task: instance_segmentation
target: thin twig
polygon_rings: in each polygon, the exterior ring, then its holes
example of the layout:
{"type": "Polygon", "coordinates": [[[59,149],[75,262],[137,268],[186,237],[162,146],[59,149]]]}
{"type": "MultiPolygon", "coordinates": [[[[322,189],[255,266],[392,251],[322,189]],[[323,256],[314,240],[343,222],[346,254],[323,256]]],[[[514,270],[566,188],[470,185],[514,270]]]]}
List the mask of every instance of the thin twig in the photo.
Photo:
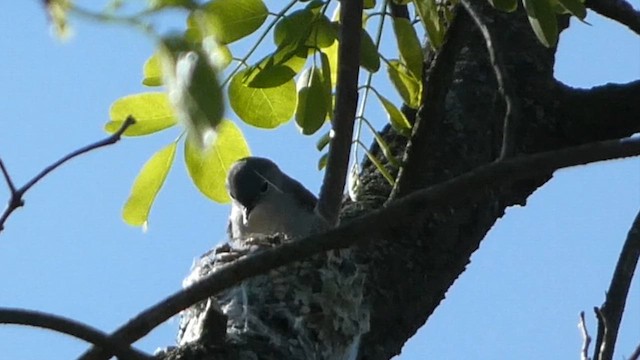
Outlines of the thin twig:
{"type": "Polygon", "coordinates": [[[624,0],[587,0],[585,3],[586,7],[591,9],[597,13],[608,18],[618,22],[626,26],[631,30],[640,35],[640,11],[635,10],[631,4],[624,0]]]}
{"type": "MultiPolygon", "coordinates": [[[[102,140],[81,148],[70,153],[54,163],[48,166],[21,187],[13,190],[7,206],[0,217],[0,233],[4,228],[4,224],[10,215],[18,208],[24,205],[23,196],[27,191],[48,174],[66,162],[78,156],[101,147],[113,144],[120,140],[121,136],[129,127],[135,123],[135,119],[130,115],[123,123],[119,130],[108,137],[102,140]]],[[[5,173],[5,178],[9,179],[8,174],[2,164],[3,173],[5,173]]],[[[12,184],[8,186],[11,188],[12,184]]]]}
{"type": "Polygon", "coordinates": [[[329,145],[329,151],[325,173],[317,205],[317,212],[331,224],[335,225],[338,219],[339,211],[342,201],[348,168],[358,97],[358,81],[360,61],[360,56],[354,56],[354,52],[359,55],[361,39],[363,0],[340,0],[341,11],[340,16],[341,25],[338,38],[340,39],[338,51],[338,69],[335,100],[335,108],[332,121],[333,136],[329,145]]]}
{"type": "Polygon", "coordinates": [[[596,312],[599,321],[598,332],[595,345],[596,359],[601,360],[609,360],[613,358],[617,337],[625,306],[628,293],[640,255],[640,213],[639,211],[629,231],[618,260],[604,303],[596,312]]]}
{"type": "MultiPolygon", "coordinates": [[[[271,249],[242,258],[225,266],[190,286],[172,295],[141,313],[113,333],[112,338],[131,343],[144,336],[154,328],[186,308],[248,278],[328,250],[343,248],[394,235],[397,228],[436,207],[451,206],[471,201],[485,192],[477,190],[486,187],[493,187],[525,178],[553,173],[557,169],[600,161],[640,155],[640,137],[630,139],[603,141],[565,149],[507,159],[489,164],[447,181],[413,193],[390,203],[386,206],[324,233],[315,235],[271,249]]],[[[82,356],[83,360],[108,358],[108,354],[95,347],[82,356]]]]}
{"type": "Polygon", "coordinates": [[[23,325],[47,329],[66,334],[93,344],[108,348],[115,355],[122,359],[152,359],[152,357],[130,347],[130,345],[115,340],[110,338],[104,333],[92,327],[70,319],[51,314],[28,310],[7,308],[0,308],[0,324],[8,324],[23,325]]]}
{"type": "Polygon", "coordinates": [[[583,338],[583,342],[581,350],[581,360],[590,360],[589,353],[589,347],[592,339],[588,332],[585,320],[584,311],[580,311],[580,320],[578,326],[581,332],[583,338]]]}
{"type": "Polygon", "coordinates": [[[0,158],[0,168],[6,181],[6,182],[12,196],[16,191],[16,189],[14,184],[2,160],[0,158]]]}
{"type": "Polygon", "coordinates": [[[500,156],[502,159],[514,155],[515,147],[514,139],[515,135],[515,128],[520,117],[520,107],[509,76],[502,57],[502,52],[496,48],[497,44],[488,27],[485,23],[479,9],[468,0],[461,0],[462,5],[473,20],[484,38],[491,65],[495,74],[499,93],[503,99],[505,104],[505,111],[503,123],[502,146],[500,156]]]}

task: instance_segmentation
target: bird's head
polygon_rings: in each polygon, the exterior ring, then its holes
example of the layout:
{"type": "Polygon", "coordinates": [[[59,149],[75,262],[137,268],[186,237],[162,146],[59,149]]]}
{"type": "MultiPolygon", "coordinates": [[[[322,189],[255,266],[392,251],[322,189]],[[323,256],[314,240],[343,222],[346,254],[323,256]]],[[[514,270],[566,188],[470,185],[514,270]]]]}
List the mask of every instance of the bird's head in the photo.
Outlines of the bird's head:
{"type": "Polygon", "coordinates": [[[243,211],[245,220],[256,205],[267,197],[271,196],[276,193],[282,193],[282,188],[283,174],[276,164],[267,159],[258,157],[246,157],[236,162],[231,168],[228,174],[226,183],[229,194],[233,200],[243,207],[243,211]]]}

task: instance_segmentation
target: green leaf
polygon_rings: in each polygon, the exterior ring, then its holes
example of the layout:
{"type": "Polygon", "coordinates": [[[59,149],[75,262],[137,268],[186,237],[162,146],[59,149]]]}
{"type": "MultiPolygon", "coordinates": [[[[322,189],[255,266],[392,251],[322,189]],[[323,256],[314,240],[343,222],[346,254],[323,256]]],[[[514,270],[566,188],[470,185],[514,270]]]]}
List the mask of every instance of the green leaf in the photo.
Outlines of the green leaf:
{"type": "Polygon", "coordinates": [[[525,6],[529,21],[535,34],[543,45],[547,47],[552,47],[556,45],[558,38],[557,17],[548,0],[522,0],[525,6]]]}
{"type": "Polygon", "coordinates": [[[247,69],[243,82],[248,86],[254,88],[270,88],[282,85],[293,78],[304,66],[308,52],[307,48],[300,48],[298,52],[286,60],[278,51],[264,58],[256,64],[247,69]]]}
{"type": "Polygon", "coordinates": [[[218,71],[222,71],[230,64],[233,59],[232,53],[227,45],[218,42],[208,37],[203,43],[203,49],[208,56],[210,62],[214,69],[218,71]]]}
{"type": "Polygon", "coordinates": [[[364,0],[363,7],[365,9],[371,9],[375,7],[376,5],[376,1],[374,0],[364,0]]]}
{"type": "Polygon", "coordinates": [[[327,102],[325,98],[325,92],[323,86],[323,82],[320,73],[320,69],[314,67],[305,69],[297,81],[298,101],[295,116],[296,123],[303,134],[308,135],[314,134],[324,123],[327,111],[327,102]]]}
{"type": "Polygon", "coordinates": [[[336,41],[338,36],[337,29],[326,16],[322,14],[318,14],[313,21],[309,35],[305,44],[305,46],[316,48],[325,48],[331,46],[336,41]]]}
{"type": "Polygon", "coordinates": [[[423,51],[414,27],[408,19],[397,17],[393,17],[393,24],[399,51],[402,60],[406,67],[411,71],[415,78],[419,78],[422,76],[423,58],[423,51]]]}
{"type": "Polygon", "coordinates": [[[274,29],[274,42],[278,48],[293,44],[295,48],[301,45],[308,39],[311,30],[311,26],[314,20],[315,16],[311,9],[301,9],[286,16],[279,20],[274,29]]]}
{"type": "Polygon", "coordinates": [[[404,103],[411,108],[416,109],[420,106],[422,86],[420,81],[412,74],[397,60],[390,60],[387,64],[387,72],[392,83],[402,98],[404,103]]]}
{"type": "Polygon", "coordinates": [[[391,186],[393,186],[395,181],[394,179],[388,171],[384,166],[366,147],[362,146],[363,150],[364,148],[365,153],[369,159],[375,166],[391,186]]]}
{"type": "Polygon", "coordinates": [[[145,61],[143,68],[143,79],[142,84],[150,87],[161,86],[163,83],[163,77],[161,67],[162,66],[159,54],[155,53],[145,61]]]}
{"type": "Polygon", "coordinates": [[[135,179],[129,196],[123,208],[122,217],[127,224],[134,226],[142,226],[147,223],[150,210],[157,195],[163,185],[174,160],[177,144],[173,142],[157,152],[146,162],[135,179]]]}
{"type": "Polygon", "coordinates": [[[512,12],[516,10],[518,5],[517,0],[488,0],[491,5],[495,8],[502,11],[508,12],[512,12]]]}
{"type": "Polygon", "coordinates": [[[441,47],[444,40],[445,28],[440,18],[435,0],[413,0],[416,10],[424,26],[430,41],[430,45],[435,49],[439,49],[441,47]]]}
{"type": "Polygon", "coordinates": [[[581,20],[585,20],[587,13],[586,8],[584,4],[581,0],[557,0],[560,5],[570,13],[581,20]]]}
{"type": "Polygon", "coordinates": [[[148,92],[126,96],[117,100],[111,105],[110,112],[110,120],[105,126],[105,132],[113,133],[120,129],[125,119],[130,115],[136,119],[136,123],[128,128],[123,135],[130,136],[137,136],[151,134],[175,125],[178,120],[168,98],[166,93],[158,92],[148,92]]]}
{"type": "Polygon", "coordinates": [[[327,164],[328,157],[328,153],[326,153],[322,155],[318,161],[318,165],[317,166],[318,170],[321,170],[325,168],[327,164]]]}
{"type": "Polygon", "coordinates": [[[332,84],[336,84],[337,78],[337,58],[339,43],[337,40],[334,44],[329,47],[321,49],[321,52],[326,55],[329,64],[329,68],[331,73],[330,79],[332,84]]]}
{"type": "Polygon", "coordinates": [[[225,119],[219,125],[216,130],[216,136],[215,140],[208,149],[202,150],[188,138],[185,142],[185,151],[184,149],[185,163],[189,174],[197,188],[207,197],[219,203],[225,203],[230,200],[225,186],[226,177],[229,169],[237,160],[250,155],[250,151],[246,141],[240,129],[232,122],[225,119]]]}
{"type": "Polygon", "coordinates": [[[321,75],[324,93],[325,99],[327,103],[326,108],[329,116],[333,108],[332,79],[332,72],[330,60],[326,54],[320,51],[321,67],[321,75]]]}
{"type": "Polygon", "coordinates": [[[196,49],[188,51],[184,51],[185,42],[174,39],[169,39],[163,43],[161,54],[166,73],[165,78],[171,102],[174,107],[179,118],[187,128],[189,135],[198,141],[201,147],[206,147],[207,143],[211,138],[214,130],[221,120],[224,112],[224,105],[221,87],[218,81],[216,71],[211,64],[207,56],[200,50],[196,49]]]}
{"type": "Polygon", "coordinates": [[[231,43],[249,35],[258,29],[264,22],[268,15],[268,10],[262,0],[214,0],[204,5],[203,9],[206,21],[207,33],[212,35],[221,43],[226,44],[231,43]]]}
{"type": "Polygon", "coordinates": [[[332,132],[328,131],[317,141],[316,146],[316,147],[318,151],[322,151],[329,143],[331,139],[331,133],[332,132]]]}
{"type": "Polygon", "coordinates": [[[271,88],[255,88],[247,86],[243,80],[245,76],[246,69],[233,75],[228,88],[229,101],[234,112],[245,122],[251,125],[262,128],[274,128],[290,120],[296,108],[297,97],[296,90],[296,85],[292,79],[279,86],[271,88]]]}
{"type": "Polygon", "coordinates": [[[378,94],[378,96],[384,108],[387,113],[390,123],[397,131],[406,136],[410,135],[411,125],[402,112],[390,101],[384,97],[378,94]]]}
{"type": "Polygon", "coordinates": [[[380,66],[380,58],[375,44],[370,36],[365,29],[361,29],[361,52],[360,65],[364,68],[370,72],[374,73],[378,71],[380,66]]]}
{"type": "Polygon", "coordinates": [[[187,9],[191,9],[197,6],[195,2],[191,0],[149,0],[149,8],[156,10],[169,7],[179,7],[187,9]]]}

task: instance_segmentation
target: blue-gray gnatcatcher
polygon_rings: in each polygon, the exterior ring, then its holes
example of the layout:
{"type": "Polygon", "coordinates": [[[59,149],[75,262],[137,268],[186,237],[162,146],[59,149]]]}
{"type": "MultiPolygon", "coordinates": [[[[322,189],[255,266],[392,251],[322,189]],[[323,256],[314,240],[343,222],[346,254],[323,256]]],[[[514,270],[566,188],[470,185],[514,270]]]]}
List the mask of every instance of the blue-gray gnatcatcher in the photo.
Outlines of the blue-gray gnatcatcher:
{"type": "Polygon", "coordinates": [[[232,200],[232,205],[228,229],[230,239],[241,239],[255,235],[270,236],[268,235],[282,234],[289,238],[303,237],[326,226],[321,217],[315,213],[316,197],[300,183],[282,172],[275,163],[267,159],[258,157],[248,157],[240,160],[231,167],[227,177],[227,187],[232,200]]]}

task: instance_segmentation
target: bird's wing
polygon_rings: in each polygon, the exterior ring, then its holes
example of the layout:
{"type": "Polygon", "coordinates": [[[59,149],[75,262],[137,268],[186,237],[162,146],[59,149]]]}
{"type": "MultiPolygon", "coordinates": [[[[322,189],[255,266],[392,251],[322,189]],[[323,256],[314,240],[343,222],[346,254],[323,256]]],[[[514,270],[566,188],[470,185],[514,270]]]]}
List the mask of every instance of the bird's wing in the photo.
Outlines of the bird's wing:
{"type": "Polygon", "coordinates": [[[301,183],[285,174],[282,175],[286,177],[291,181],[285,181],[282,183],[291,188],[283,189],[284,191],[292,194],[296,194],[296,199],[305,210],[313,211],[316,205],[317,201],[316,196],[305,187],[301,183]]]}

